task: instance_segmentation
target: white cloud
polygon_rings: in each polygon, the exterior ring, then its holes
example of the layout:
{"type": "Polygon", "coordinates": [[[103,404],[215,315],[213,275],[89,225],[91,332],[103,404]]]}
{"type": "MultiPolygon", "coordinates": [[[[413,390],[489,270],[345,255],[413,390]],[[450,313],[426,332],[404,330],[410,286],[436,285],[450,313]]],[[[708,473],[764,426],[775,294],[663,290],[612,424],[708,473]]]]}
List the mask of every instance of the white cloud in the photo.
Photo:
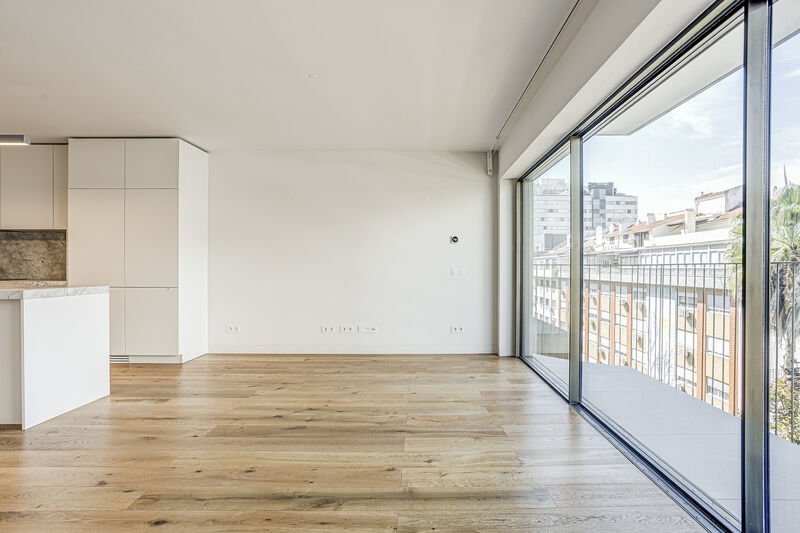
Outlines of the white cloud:
{"type": "Polygon", "coordinates": [[[675,128],[688,128],[694,137],[711,137],[714,133],[714,122],[709,113],[694,101],[690,100],[672,111],[669,115],[675,128]]]}

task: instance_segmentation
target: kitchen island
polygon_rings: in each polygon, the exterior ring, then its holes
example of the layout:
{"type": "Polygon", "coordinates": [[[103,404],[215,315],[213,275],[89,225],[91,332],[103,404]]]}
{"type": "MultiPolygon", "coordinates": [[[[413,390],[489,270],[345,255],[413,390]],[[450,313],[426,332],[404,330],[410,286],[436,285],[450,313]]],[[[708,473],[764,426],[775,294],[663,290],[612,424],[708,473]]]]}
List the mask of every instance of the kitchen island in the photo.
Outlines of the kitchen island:
{"type": "Polygon", "coordinates": [[[109,287],[28,286],[10,287],[4,284],[0,289],[0,428],[28,428],[71,410],[108,395],[110,391],[109,372],[109,287]]]}

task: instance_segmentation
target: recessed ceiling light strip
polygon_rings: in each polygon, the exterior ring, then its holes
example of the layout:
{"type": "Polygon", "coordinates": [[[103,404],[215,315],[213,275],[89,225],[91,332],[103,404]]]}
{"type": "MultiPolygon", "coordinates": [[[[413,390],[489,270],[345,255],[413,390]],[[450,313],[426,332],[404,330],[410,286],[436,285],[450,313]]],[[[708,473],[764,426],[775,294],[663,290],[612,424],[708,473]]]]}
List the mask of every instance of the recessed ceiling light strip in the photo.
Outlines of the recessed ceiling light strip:
{"type": "Polygon", "coordinates": [[[0,145],[30,145],[30,139],[28,136],[20,134],[0,134],[0,145]]]}

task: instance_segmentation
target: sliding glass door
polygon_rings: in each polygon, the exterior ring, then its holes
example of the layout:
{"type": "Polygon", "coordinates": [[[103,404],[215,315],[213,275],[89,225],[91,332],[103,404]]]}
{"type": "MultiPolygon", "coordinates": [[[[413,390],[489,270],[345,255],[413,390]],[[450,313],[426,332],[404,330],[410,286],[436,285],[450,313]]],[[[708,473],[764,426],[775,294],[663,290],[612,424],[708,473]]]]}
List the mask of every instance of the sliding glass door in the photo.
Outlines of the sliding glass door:
{"type": "Polygon", "coordinates": [[[584,336],[582,346],[582,402],[731,524],[741,522],[741,260],[742,238],[735,225],[741,218],[743,199],[743,25],[739,17],[690,52],[666,74],[639,93],[583,142],[584,205],[591,207],[591,226],[583,241],[584,336]]]}
{"type": "Polygon", "coordinates": [[[523,325],[521,332],[521,356],[538,370],[548,376],[552,384],[566,395],[568,379],[569,325],[569,279],[570,209],[570,172],[568,147],[563,147],[538,171],[520,183],[522,215],[521,228],[523,253],[521,259],[521,306],[523,325]]]}
{"type": "Polygon", "coordinates": [[[768,319],[764,329],[769,343],[767,380],[769,444],[771,530],[778,533],[797,531],[800,526],[800,277],[800,157],[800,33],[800,0],[781,0],[773,6],[771,98],[770,222],[768,319]]]}
{"type": "Polygon", "coordinates": [[[520,180],[521,357],[622,446],[630,458],[644,468],[659,473],[662,485],[710,524],[733,530],[784,532],[800,530],[800,0],[719,1],[584,121],[520,180]]]}

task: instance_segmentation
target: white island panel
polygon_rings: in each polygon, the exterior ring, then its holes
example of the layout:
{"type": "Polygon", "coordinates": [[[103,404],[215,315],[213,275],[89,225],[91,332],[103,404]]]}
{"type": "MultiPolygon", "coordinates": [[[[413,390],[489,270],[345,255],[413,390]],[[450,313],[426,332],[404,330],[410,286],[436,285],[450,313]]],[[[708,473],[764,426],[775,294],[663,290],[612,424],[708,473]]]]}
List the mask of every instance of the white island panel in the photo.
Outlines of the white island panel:
{"type": "Polygon", "coordinates": [[[83,294],[55,297],[44,297],[41,293],[32,298],[21,298],[22,346],[22,430],[108,395],[110,391],[109,364],[109,297],[106,287],[103,293],[88,294],[86,289],[83,294]]]}

